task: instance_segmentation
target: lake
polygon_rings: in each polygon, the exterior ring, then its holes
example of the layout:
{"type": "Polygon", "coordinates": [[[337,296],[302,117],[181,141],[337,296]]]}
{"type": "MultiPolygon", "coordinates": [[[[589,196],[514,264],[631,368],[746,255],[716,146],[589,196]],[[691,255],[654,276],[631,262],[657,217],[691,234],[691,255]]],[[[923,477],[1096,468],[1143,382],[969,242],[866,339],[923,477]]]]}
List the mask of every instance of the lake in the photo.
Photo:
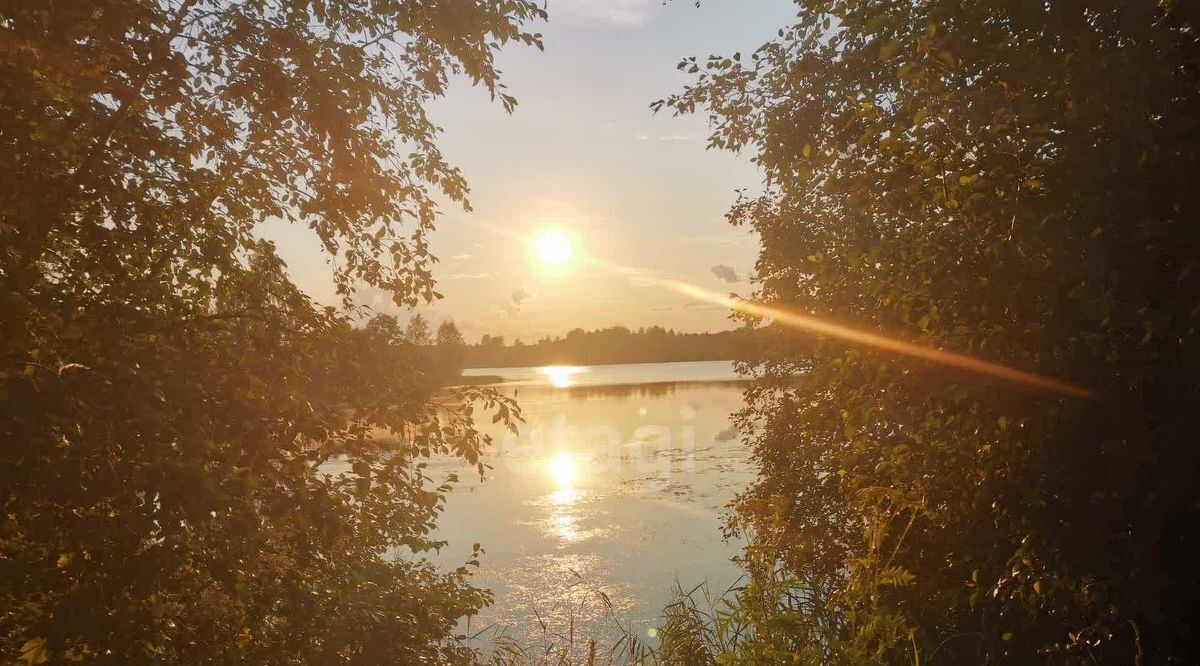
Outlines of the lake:
{"type": "Polygon", "coordinates": [[[483,419],[496,441],[484,460],[494,468],[482,484],[472,469],[447,460],[434,463],[434,473],[457,471],[462,481],[450,495],[439,523],[439,537],[451,543],[438,557],[447,566],[458,566],[469,554],[472,543],[480,542],[486,551],[475,584],[494,590],[495,604],[471,621],[470,633],[487,628],[473,643],[486,651],[499,633],[526,645],[598,638],[602,647],[620,637],[619,621],[653,644],[654,624],[677,582],[686,589],[706,581],[719,594],[740,578],[730,559],[742,546],[722,540],[722,513],[726,504],[755,477],[747,455],[731,424],[730,414],[741,407],[741,387],[729,361],[539,368],[485,368],[466,370],[463,375],[503,377],[495,387],[518,400],[527,422],[515,436],[483,419]]]}

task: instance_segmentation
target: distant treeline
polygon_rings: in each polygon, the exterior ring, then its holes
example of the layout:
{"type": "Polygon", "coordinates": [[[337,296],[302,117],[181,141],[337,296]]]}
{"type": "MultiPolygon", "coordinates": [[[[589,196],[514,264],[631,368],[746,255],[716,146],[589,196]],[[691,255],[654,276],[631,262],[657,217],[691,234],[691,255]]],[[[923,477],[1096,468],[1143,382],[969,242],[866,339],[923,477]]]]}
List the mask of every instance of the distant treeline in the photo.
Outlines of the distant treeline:
{"type": "Polygon", "coordinates": [[[576,328],[563,337],[554,338],[546,337],[534,343],[527,344],[517,340],[510,345],[500,336],[484,335],[478,344],[466,346],[463,363],[467,367],[500,367],[569,364],[596,364],[720,360],[732,359],[739,350],[744,353],[754,334],[745,328],[711,333],[683,333],[657,326],[634,330],[621,326],[589,331],[576,328]]]}

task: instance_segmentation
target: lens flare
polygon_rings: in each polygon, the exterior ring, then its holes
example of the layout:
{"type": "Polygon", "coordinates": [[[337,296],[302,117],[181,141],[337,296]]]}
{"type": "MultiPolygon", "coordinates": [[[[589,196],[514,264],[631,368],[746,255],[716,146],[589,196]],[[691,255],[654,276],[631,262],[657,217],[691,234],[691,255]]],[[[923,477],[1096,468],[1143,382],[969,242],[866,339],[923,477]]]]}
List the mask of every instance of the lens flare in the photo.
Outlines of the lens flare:
{"type": "MultiPolygon", "coordinates": [[[[714,292],[683,281],[658,277],[654,272],[629,267],[602,260],[593,256],[582,256],[582,261],[586,264],[614,272],[644,283],[654,284],[705,302],[717,304],[756,316],[766,318],[795,329],[897,354],[904,355],[955,368],[1076,398],[1095,399],[1094,394],[1088,389],[1053,378],[1044,376],[966,355],[915,344],[879,333],[862,330],[842,325],[811,315],[768,306],[714,292]]],[[[497,226],[475,223],[480,227],[501,236],[516,237],[512,233],[497,226]]],[[[548,246],[565,242],[566,256],[563,261],[570,257],[570,241],[563,235],[562,240],[547,241],[548,246]]],[[[561,232],[546,232],[541,238],[561,232]]]]}
{"type": "Polygon", "coordinates": [[[814,316],[763,305],[717,293],[681,281],[663,280],[662,284],[678,292],[697,299],[718,304],[759,317],[767,318],[792,328],[898,354],[904,355],[1073,397],[1090,399],[1094,396],[1087,389],[1058,380],[965,355],[910,343],[903,340],[834,323],[814,316]]]}

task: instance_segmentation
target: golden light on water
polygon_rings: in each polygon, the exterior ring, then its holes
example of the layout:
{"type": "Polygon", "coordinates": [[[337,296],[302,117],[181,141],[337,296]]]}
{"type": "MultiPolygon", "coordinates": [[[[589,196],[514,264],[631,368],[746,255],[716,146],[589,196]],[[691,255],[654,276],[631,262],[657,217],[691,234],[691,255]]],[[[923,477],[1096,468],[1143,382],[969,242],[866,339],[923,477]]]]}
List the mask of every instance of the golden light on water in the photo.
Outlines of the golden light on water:
{"type": "Polygon", "coordinates": [[[548,519],[548,531],[567,543],[574,543],[586,537],[577,524],[576,504],[581,496],[575,485],[578,475],[578,468],[575,456],[569,452],[560,452],[547,459],[545,466],[548,477],[558,488],[548,496],[551,510],[548,519]]]}
{"type": "Polygon", "coordinates": [[[569,506],[574,504],[578,501],[580,493],[576,488],[562,488],[550,494],[550,499],[553,504],[557,506],[569,506]]]}
{"type": "Polygon", "coordinates": [[[554,480],[561,489],[573,489],[574,483],[577,477],[577,471],[576,462],[573,455],[568,452],[562,452],[553,456],[547,463],[547,470],[552,480],[554,480]]]}
{"type": "Polygon", "coordinates": [[[572,252],[572,247],[570,239],[562,231],[544,231],[534,242],[534,247],[541,262],[547,265],[554,266],[564,265],[571,258],[572,252]]]}
{"type": "Polygon", "coordinates": [[[582,372],[584,368],[577,366],[545,366],[539,368],[539,372],[547,377],[548,381],[556,388],[566,388],[571,386],[575,383],[572,378],[575,374],[582,372]]]}

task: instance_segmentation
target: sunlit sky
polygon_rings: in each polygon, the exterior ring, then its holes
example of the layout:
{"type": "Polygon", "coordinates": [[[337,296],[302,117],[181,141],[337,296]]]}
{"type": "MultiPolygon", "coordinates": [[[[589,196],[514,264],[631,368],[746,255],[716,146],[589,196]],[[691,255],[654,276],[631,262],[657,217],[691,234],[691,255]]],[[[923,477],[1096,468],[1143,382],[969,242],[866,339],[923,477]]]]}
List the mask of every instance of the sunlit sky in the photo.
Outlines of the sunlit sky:
{"type": "MultiPolygon", "coordinates": [[[[686,331],[722,330],[731,327],[725,307],[696,301],[631,275],[604,269],[601,264],[620,265],[659,277],[681,279],[715,291],[745,293],[757,248],[750,233],[729,227],[723,218],[739,187],[757,188],[762,179],[747,157],[705,149],[706,119],[652,113],[647,105],[679,89],[689,78],[674,67],[683,56],[752,51],[795,14],[788,0],[705,0],[699,8],[689,0],[549,0],[550,22],[540,26],[546,50],[507,47],[497,60],[505,81],[520,104],[510,117],[482,91],[460,83],[430,109],[434,121],[446,130],[439,143],[449,160],[463,171],[471,187],[472,213],[446,205],[431,247],[440,260],[434,275],[445,298],[419,310],[434,322],[453,317],[470,342],[486,333],[529,341],[581,327],[660,325],[686,331]],[[570,243],[569,257],[561,262],[545,262],[545,241],[537,242],[547,231],[562,233],[570,243]]],[[[307,229],[268,227],[266,235],[275,241],[299,285],[321,302],[335,303],[329,267],[307,229]]],[[[380,298],[373,304],[378,310],[408,316],[380,298]]]]}

